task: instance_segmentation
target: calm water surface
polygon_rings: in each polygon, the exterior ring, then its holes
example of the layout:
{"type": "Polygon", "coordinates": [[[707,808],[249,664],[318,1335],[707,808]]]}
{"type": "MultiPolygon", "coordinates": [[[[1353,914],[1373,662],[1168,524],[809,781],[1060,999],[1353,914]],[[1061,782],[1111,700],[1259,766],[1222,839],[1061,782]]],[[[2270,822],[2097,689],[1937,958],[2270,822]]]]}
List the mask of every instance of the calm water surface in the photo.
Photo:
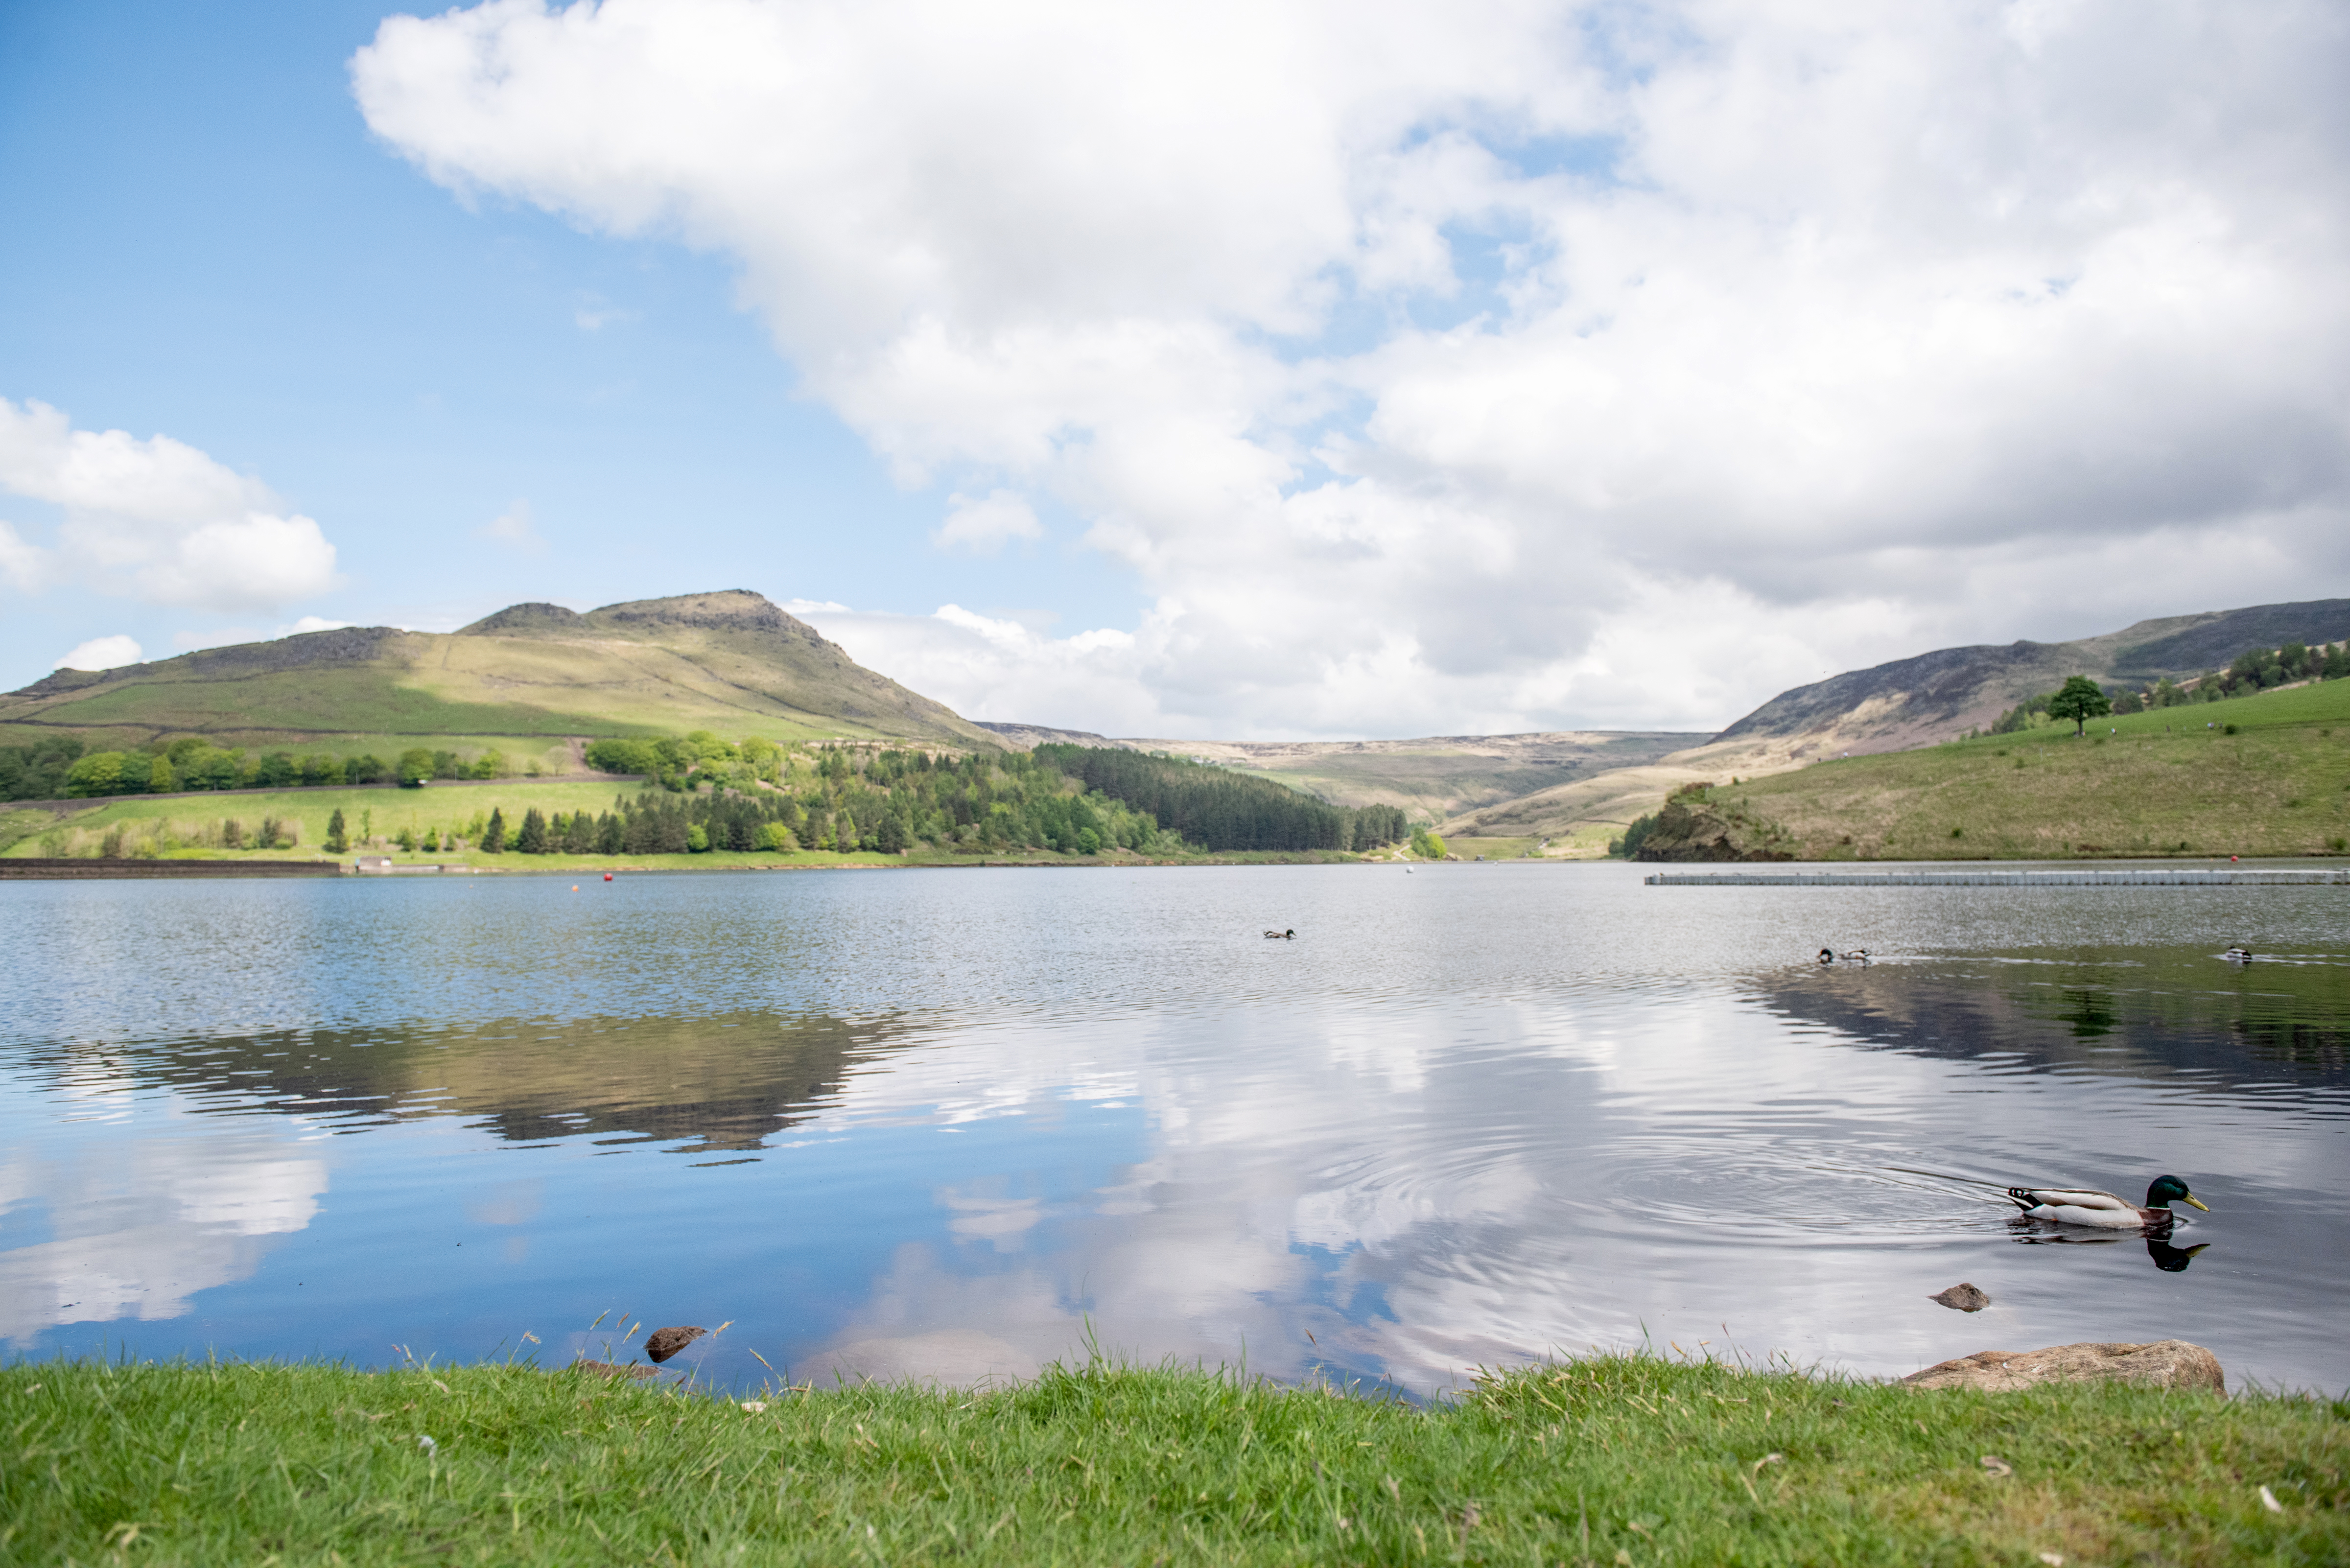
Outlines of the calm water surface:
{"type": "Polygon", "coordinates": [[[670,1366],[726,1383],[834,1375],[1015,1376],[1084,1348],[1378,1378],[1429,1395],[1481,1364],[1648,1341],[1894,1375],[1975,1349],[2180,1336],[2214,1347],[2233,1376],[2338,1390],[2350,1381],[2350,896],[2342,889],[1648,888],[1633,867],[1479,866],[660,876],[0,886],[0,1335],[14,1351],[350,1357],[605,1355],[612,1323],[732,1324],[670,1366]],[[2156,1173],[2179,1173],[2212,1207],[2164,1250],[2022,1227],[1996,1195],[1898,1168],[2140,1191],[2156,1173]],[[1925,1299],[1965,1279],[1995,1299],[1971,1318],[1925,1299]],[[1810,961],[1824,942],[1885,954],[1866,968],[1810,961]],[[2215,956],[2237,940],[2277,957],[2234,968],[2215,956]]]}

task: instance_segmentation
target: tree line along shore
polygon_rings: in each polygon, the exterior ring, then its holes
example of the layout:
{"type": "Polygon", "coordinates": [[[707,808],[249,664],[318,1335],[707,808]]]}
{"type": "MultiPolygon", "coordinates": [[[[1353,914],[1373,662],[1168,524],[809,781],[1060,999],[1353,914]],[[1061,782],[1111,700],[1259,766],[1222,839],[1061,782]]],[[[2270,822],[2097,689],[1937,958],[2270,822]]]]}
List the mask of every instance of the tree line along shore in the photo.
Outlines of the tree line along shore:
{"type": "MultiPolygon", "coordinates": [[[[8,854],[131,859],[265,853],[418,855],[503,862],[508,857],[610,858],[718,856],[1122,856],[1150,858],[1241,854],[1358,854],[1401,843],[1412,830],[1396,807],[1336,808],[1272,782],[1173,758],[1047,746],[1032,753],[945,753],[896,746],[736,744],[705,732],[658,741],[598,741],[586,749],[598,767],[649,775],[637,789],[524,777],[458,794],[428,789],[429,778],[358,792],[302,785],[234,798],[234,811],[190,815],[191,799],[125,789],[92,799],[93,811],[59,820],[43,812],[0,817],[8,854]]],[[[452,777],[479,777],[479,758],[451,757],[452,777]]]]}
{"type": "Polygon", "coordinates": [[[1313,1562],[1628,1564],[2321,1563],[2350,1556],[2350,1402],[2259,1389],[2227,1397],[2121,1384],[2054,1384],[2015,1392],[1934,1390],[1697,1360],[1603,1355],[1498,1372],[1431,1406],[1318,1381],[1286,1386],[1229,1372],[1099,1364],[1051,1367],[1031,1382],[974,1389],[873,1384],[733,1391],[515,1364],[462,1366],[20,1360],[0,1368],[0,1538],[11,1561],[408,1563],[425,1558],[508,1563],[742,1562],[1293,1563],[1313,1562]]]}

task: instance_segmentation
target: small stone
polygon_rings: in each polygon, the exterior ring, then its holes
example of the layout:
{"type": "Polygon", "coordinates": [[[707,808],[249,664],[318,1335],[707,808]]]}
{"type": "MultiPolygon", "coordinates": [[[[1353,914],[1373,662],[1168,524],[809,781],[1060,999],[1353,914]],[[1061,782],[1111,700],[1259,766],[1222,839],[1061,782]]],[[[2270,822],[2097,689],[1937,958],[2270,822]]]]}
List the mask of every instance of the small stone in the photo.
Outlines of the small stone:
{"type": "Polygon", "coordinates": [[[644,1343],[644,1350],[654,1363],[666,1362],[693,1341],[709,1332],[700,1326],[681,1325],[656,1329],[644,1343]]]}
{"type": "Polygon", "coordinates": [[[2080,1343],[2024,1353],[1985,1351],[1930,1366],[1900,1380],[1904,1385],[1921,1389],[1969,1387],[1989,1392],[2013,1391],[2046,1383],[2113,1381],[2178,1390],[2225,1392],[2223,1368],[2210,1351],[2186,1342],[2170,1340],[2143,1344],[2080,1343]]]}
{"type": "Polygon", "coordinates": [[[1961,1282],[1928,1298],[1946,1307],[1969,1313],[1977,1312],[1991,1304],[1991,1297],[1972,1283],[1961,1282]]]}

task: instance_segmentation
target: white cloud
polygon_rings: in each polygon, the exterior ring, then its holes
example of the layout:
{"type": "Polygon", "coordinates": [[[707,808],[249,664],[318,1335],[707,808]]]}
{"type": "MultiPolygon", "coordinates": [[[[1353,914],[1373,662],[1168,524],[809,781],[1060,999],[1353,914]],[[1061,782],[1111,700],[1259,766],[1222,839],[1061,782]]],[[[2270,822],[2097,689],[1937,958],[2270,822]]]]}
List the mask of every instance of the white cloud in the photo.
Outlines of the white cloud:
{"type": "MultiPolygon", "coordinates": [[[[1950,641],[2082,634],[2158,614],[2350,588],[2350,114],[2339,91],[2350,40],[2321,6],[1924,5],[1858,13],[1769,3],[1130,7],[617,0],[564,9],[499,0],[432,18],[390,17],[351,68],[369,124],[439,182],[528,201],[593,232],[671,236],[740,263],[743,292],[806,380],[910,481],[1055,499],[1156,598],[1129,648],[965,639],[1040,694],[1097,690],[1107,706],[1018,715],[1101,729],[1138,708],[1223,733],[1723,721],[1793,680],[1950,641]]],[[[904,637],[937,651],[970,630],[945,624],[904,637]]]]}
{"type": "Polygon", "coordinates": [[[97,671],[140,662],[144,657],[141,646],[129,635],[118,634],[92,639],[80,643],[56,661],[56,668],[88,671],[97,671]]]}
{"type": "Polygon", "coordinates": [[[49,564],[47,552],[25,539],[6,521],[0,521],[0,579],[19,592],[30,594],[46,586],[49,564]]]}
{"type": "Polygon", "coordinates": [[[191,446],[160,434],[141,441],[122,431],[77,431],[65,413],[34,400],[18,405],[0,398],[0,491],[58,506],[64,515],[54,545],[38,545],[0,523],[0,570],[19,591],[34,592],[60,582],[75,582],[152,603],[224,610],[276,607],[335,587],[336,550],[312,518],[281,514],[282,506],[260,481],[234,472],[191,446]]]}
{"type": "Polygon", "coordinates": [[[959,494],[950,496],[948,519],[932,535],[933,542],[943,548],[962,548],[979,554],[993,554],[1011,540],[1034,541],[1043,537],[1045,530],[1027,502],[1013,492],[1000,488],[979,499],[959,494]]]}
{"type": "Polygon", "coordinates": [[[1158,655],[1158,628],[1147,625],[1141,635],[1103,628],[1055,639],[1014,622],[981,616],[950,603],[929,617],[865,612],[833,604],[787,606],[867,667],[889,671],[892,678],[971,718],[1015,721],[1035,713],[1086,712],[1113,733],[1158,733],[1165,719],[1145,680],[1158,655]]]}
{"type": "Polygon", "coordinates": [[[533,556],[543,555],[547,548],[546,540],[535,531],[533,509],[526,499],[517,498],[498,516],[476,530],[477,535],[505,545],[522,554],[533,556]]]}
{"type": "Polygon", "coordinates": [[[182,1316],[199,1293],[250,1275],[276,1238],[299,1232],[314,1219],[329,1179],[324,1162],[262,1132],[201,1127],[180,1137],[146,1137],[131,1145],[92,1149],[93,1157],[56,1163],[20,1154],[16,1170],[0,1169],[0,1186],[38,1195],[46,1208],[50,1239],[0,1253],[0,1337],[22,1344],[49,1325],[134,1318],[152,1322],[182,1316]]]}
{"type": "Polygon", "coordinates": [[[583,331],[597,332],[614,322],[624,322],[635,319],[637,313],[614,306],[598,295],[590,292],[581,294],[573,312],[575,325],[583,331]]]}

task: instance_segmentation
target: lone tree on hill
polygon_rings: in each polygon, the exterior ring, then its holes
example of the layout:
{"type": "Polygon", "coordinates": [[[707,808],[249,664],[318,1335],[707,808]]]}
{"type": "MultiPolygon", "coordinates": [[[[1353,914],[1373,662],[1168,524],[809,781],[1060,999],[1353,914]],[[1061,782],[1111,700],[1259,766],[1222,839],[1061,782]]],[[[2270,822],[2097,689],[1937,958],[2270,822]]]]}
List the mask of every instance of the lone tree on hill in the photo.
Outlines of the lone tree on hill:
{"type": "Polygon", "coordinates": [[[2111,703],[2095,682],[2084,675],[2075,675],[2068,678],[2062,689],[2049,700],[2046,711],[2056,720],[2072,720],[2076,725],[2076,736],[2083,734],[2086,718],[2106,716],[2112,711],[2111,703]]]}

